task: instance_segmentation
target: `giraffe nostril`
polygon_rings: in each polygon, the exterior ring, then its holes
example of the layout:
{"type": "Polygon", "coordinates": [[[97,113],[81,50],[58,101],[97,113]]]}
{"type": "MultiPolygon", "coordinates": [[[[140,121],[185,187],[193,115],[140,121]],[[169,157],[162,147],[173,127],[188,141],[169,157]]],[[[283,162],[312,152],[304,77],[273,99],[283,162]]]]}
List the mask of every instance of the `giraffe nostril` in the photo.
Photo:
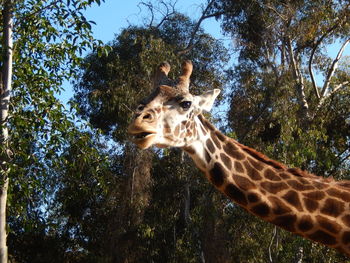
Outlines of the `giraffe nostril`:
{"type": "Polygon", "coordinates": [[[137,108],[138,111],[142,111],[145,107],[144,105],[139,105],[137,108]]]}

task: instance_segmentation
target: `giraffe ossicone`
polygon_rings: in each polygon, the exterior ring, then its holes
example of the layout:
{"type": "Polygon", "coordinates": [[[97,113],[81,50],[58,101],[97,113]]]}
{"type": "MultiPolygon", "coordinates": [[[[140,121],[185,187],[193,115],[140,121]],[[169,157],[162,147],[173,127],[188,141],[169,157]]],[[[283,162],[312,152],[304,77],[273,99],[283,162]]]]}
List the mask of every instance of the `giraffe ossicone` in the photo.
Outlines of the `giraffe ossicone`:
{"type": "Polygon", "coordinates": [[[155,75],[154,90],[150,96],[143,100],[136,110],[134,119],[130,125],[128,131],[136,145],[143,150],[152,146],[161,147],[180,147],[190,155],[199,169],[203,171],[209,181],[229,198],[249,212],[269,222],[293,233],[333,248],[345,254],[350,256],[350,181],[337,181],[313,175],[295,168],[289,168],[244,145],[224,135],[203,117],[202,111],[210,111],[216,98],[220,91],[216,89],[207,92],[199,96],[192,95],[189,91],[190,76],[193,68],[191,61],[185,61],[182,67],[182,73],[177,81],[172,81],[167,76],[171,66],[167,63],[161,63],[155,75]]]}

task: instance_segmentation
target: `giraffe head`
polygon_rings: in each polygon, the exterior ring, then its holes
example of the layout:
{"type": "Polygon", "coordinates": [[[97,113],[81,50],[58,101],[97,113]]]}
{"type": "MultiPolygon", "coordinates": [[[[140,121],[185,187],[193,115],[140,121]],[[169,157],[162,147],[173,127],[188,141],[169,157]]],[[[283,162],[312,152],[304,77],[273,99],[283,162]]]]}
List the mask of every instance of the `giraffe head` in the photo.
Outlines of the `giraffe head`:
{"type": "Polygon", "coordinates": [[[171,66],[165,62],[160,65],[156,73],[154,84],[154,90],[150,96],[141,101],[140,105],[137,107],[134,118],[128,129],[128,133],[131,134],[136,145],[142,149],[146,149],[153,145],[160,147],[185,147],[191,143],[198,135],[195,123],[195,118],[204,111],[210,111],[215,99],[221,90],[215,89],[207,92],[199,96],[192,95],[189,91],[190,76],[193,68],[191,61],[185,61],[182,66],[182,74],[177,81],[170,80],[167,76],[171,66]]]}

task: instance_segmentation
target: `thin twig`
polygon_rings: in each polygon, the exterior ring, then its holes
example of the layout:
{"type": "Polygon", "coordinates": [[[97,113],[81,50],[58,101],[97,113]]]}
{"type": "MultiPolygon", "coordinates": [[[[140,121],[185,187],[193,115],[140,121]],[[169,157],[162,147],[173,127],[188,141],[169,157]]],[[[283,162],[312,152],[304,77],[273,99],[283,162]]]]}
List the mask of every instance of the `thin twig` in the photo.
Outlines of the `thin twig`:
{"type": "Polygon", "coordinates": [[[135,111],[131,109],[124,103],[122,103],[121,106],[123,106],[129,111],[132,113],[135,113],[135,111]]]}
{"type": "Polygon", "coordinates": [[[282,20],[287,21],[288,19],[288,18],[277,11],[273,6],[265,4],[264,6],[276,13],[282,20]]]}
{"type": "Polygon", "coordinates": [[[345,81],[341,83],[336,86],[333,90],[333,91],[330,92],[330,95],[334,94],[336,92],[340,89],[344,87],[349,85],[350,83],[350,81],[345,81]]]}
{"type": "Polygon", "coordinates": [[[175,6],[177,4],[177,0],[168,3],[164,1],[160,1],[158,6],[156,6],[150,2],[146,2],[142,1],[138,4],[139,9],[141,9],[140,5],[141,6],[144,6],[149,10],[150,16],[148,24],[149,29],[150,28],[159,28],[165,21],[169,20],[169,16],[170,17],[176,13],[175,6]],[[154,25],[156,18],[156,13],[159,13],[162,17],[158,23],[157,25],[154,25]],[[163,6],[164,8],[161,7],[163,6]]]}
{"type": "Polygon", "coordinates": [[[204,20],[209,18],[218,16],[224,14],[224,12],[223,11],[217,12],[211,14],[207,14],[212,5],[215,1],[216,0],[210,0],[207,5],[203,11],[201,17],[200,17],[195,25],[193,30],[190,36],[189,41],[187,45],[184,49],[177,51],[177,54],[180,55],[185,54],[192,50],[195,45],[194,42],[195,37],[198,31],[201,24],[204,20]]]}
{"type": "Polygon", "coordinates": [[[269,252],[269,259],[271,263],[273,263],[272,255],[271,251],[272,245],[274,241],[277,234],[277,228],[278,227],[274,226],[273,236],[272,236],[269,246],[268,250],[269,252]]]}

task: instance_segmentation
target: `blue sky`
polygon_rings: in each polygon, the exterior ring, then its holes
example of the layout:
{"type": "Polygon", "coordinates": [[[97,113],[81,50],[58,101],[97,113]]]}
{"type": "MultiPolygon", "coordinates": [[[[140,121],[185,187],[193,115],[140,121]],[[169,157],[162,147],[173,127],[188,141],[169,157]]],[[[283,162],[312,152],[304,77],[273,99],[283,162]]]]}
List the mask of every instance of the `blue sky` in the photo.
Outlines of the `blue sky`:
{"type": "MultiPolygon", "coordinates": [[[[106,42],[112,40],[116,34],[118,34],[121,30],[129,25],[138,25],[142,24],[146,14],[146,9],[139,4],[140,0],[128,0],[123,2],[116,0],[104,0],[106,1],[99,6],[95,5],[87,10],[86,15],[87,19],[95,21],[96,25],[93,26],[93,33],[96,38],[106,42]]],[[[201,13],[201,9],[200,5],[205,5],[206,0],[177,0],[176,7],[179,11],[189,16],[194,20],[198,19],[201,13]]],[[[219,23],[213,18],[202,21],[202,25],[207,32],[216,38],[224,39],[227,45],[230,41],[227,37],[225,38],[221,33],[221,29],[219,23]]],[[[329,50],[331,57],[335,57],[339,49],[339,44],[331,47],[329,50]]],[[[344,51],[344,55],[350,55],[350,46],[344,51]]]]}
{"type": "MultiPolygon", "coordinates": [[[[87,20],[92,20],[97,24],[92,27],[94,37],[106,43],[114,39],[115,35],[120,33],[122,29],[130,25],[141,25],[144,21],[146,13],[146,9],[139,5],[140,0],[129,0],[125,1],[111,0],[107,0],[99,6],[94,5],[86,11],[86,16],[87,20]]],[[[193,19],[199,18],[201,13],[200,4],[202,3],[206,3],[206,0],[177,0],[176,9],[187,15],[193,19]]],[[[216,38],[224,39],[221,32],[219,23],[214,20],[216,19],[207,19],[202,25],[205,29],[205,30],[216,38]]],[[[63,84],[64,91],[57,97],[64,102],[62,103],[67,103],[69,99],[73,96],[72,87],[67,81],[63,84]]]]}
{"type": "MultiPolygon", "coordinates": [[[[97,24],[93,26],[93,33],[95,38],[101,40],[106,43],[114,39],[115,35],[120,33],[122,29],[127,27],[129,25],[141,25],[144,21],[146,13],[146,9],[139,5],[140,0],[129,0],[125,1],[111,0],[106,0],[100,6],[96,5],[93,6],[86,11],[86,18],[95,22],[97,24]]],[[[201,13],[200,5],[206,3],[206,0],[178,0],[176,4],[177,10],[189,16],[194,20],[198,19],[201,13]]],[[[216,38],[225,40],[225,45],[229,45],[230,41],[227,37],[225,39],[222,34],[219,23],[213,18],[204,21],[202,25],[206,31],[216,38]]],[[[59,97],[65,104],[72,96],[72,87],[67,81],[64,85],[65,90],[59,97]]],[[[333,45],[328,49],[329,53],[334,58],[339,49],[339,44],[337,45],[333,45]]],[[[344,55],[350,55],[350,44],[345,51],[344,55]]],[[[321,76],[317,76],[317,80],[318,84],[322,84],[323,81],[321,76]]]]}
{"type": "Polygon", "coordinates": [[[122,1],[112,0],[107,0],[99,6],[95,5],[87,10],[86,17],[88,20],[92,20],[96,22],[96,26],[93,26],[93,31],[95,38],[99,39],[105,42],[107,42],[113,39],[115,34],[120,32],[121,29],[128,26],[128,21],[139,21],[139,10],[138,6],[139,0],[133,0],[123,1],[123,3],[119,3],[122,1]]]}
{"type": "MultiPolygon", "coordinates": [[[[142,24],[145,14],[146,9],[143,6],[142,11],[139,4],[140,0],[130,0],[121,2],[117,0],[104,0],[106,1],[99,6],[95,5],[95,6],[87,10],[86,15],[87,19],[95,21],[97,25],[93,27],[94,35],[96,38],[106,42],[113,39],[115,34],[120,32],[122,28],[124,28],[131,24],[142,24]]],[[[177,0],[176,8],[193,19],[198,18],[201,12],[200,4],[206,3],[206,0],[177,0]]],[[[209,19],[203,24],[207,31],[215,37],[220,38],[222,37],[219,24],[213,19],[209,19]]]]}

